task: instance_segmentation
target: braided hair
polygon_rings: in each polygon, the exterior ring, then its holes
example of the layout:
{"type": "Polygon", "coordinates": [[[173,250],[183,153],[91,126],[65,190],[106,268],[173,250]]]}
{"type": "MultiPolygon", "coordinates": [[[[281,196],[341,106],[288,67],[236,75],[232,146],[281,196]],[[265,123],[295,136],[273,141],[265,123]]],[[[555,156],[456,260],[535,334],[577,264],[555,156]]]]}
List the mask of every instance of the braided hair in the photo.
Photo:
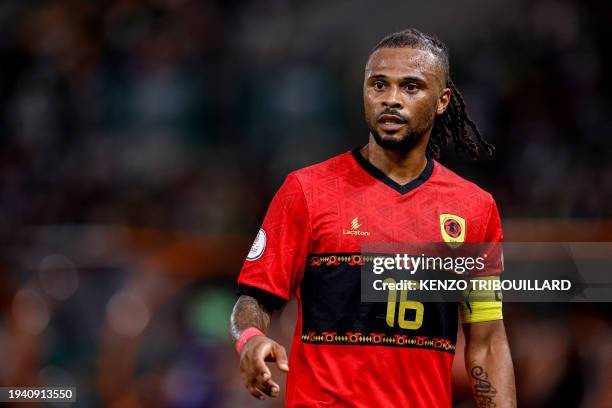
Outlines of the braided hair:
{"type": "Polygon", "coordinates": [[[371,54],[381,48],[410,48],[428,51],[439,58],[443,68],[446,80],[446,85],[450,90],[451,94],[449,103],[444,113],[436,117],[427,148],[427,156],[435,159],[439,158],[442,148],[452,140],[457,152],[464,152],[474,159],[479,158],[479,145],[483,147],[489,156],[493,155],[495,148],[483,138],[478,127],[468,115],[463,97],[454,83],[450,78],[449,69],[449,51],[445,44],[435,37],[424,33],[414,28],[411,28],[391,34],[382,39],[373,49],[371,54]],[[469,133],[468,128],[476,138],[476,141],[469,133]]]}

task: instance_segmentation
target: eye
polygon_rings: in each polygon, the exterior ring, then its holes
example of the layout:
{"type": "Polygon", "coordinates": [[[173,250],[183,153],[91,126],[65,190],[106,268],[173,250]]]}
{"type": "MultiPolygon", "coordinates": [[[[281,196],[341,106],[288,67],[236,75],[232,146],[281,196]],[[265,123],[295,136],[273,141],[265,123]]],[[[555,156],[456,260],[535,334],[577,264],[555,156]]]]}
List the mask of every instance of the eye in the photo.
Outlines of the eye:
{"type": "Polygon", "coordinates": [[[382,90],[384,87],[384,83],[380,81],[378,81],[373,84],[373,87],[378,90],[382,90]]]}
{"type": "Polygon", "coordinates": [[[409,91],[409,92],[413,92],[417,90],[418,90],[418,86],[414,83],[409,83],[405,85],[405,89],[409,91]]]}

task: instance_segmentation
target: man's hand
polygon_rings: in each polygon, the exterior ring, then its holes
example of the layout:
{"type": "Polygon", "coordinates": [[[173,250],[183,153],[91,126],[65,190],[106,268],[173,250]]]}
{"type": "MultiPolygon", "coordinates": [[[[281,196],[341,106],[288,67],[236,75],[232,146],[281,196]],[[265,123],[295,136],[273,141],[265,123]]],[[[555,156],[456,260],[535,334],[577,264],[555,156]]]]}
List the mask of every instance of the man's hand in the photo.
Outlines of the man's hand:
{"type": "MultiPolygon", "coordinates": [[[[285,348],[266,336],[255,336],[250,338],[242,348],[240,358],[240,370],[245,386],[254,397],[264,400],[266,395],[270,397],[277,397],[280,391],[279,385],[272,380],[271,372],[266,362],[275,361],[279,369],[284,372],[289,372],[287,355],[285,348]]],[[[235,342],[239,339],[241,334],[250,327],[254,327],[265,333],[269,326],[271,313],[253,297],[242,295],[235,304],[230,323],[232,336],[235,342]]]]}
{"type": "Polygon", "coordinates": [[[281,371],[285,372],[289,371],[287,356],[285,348],[268,337],[260,336],[255,336],[246,343],[242,351],[240,358],[240,369],[244,384],[250,393],[255,397],[261,400],[265,399],[266,395],[270,397],[277,397],[281,388],[272,379],[271,371],[265,362],[275,361],[277,366],[281,371]]]}

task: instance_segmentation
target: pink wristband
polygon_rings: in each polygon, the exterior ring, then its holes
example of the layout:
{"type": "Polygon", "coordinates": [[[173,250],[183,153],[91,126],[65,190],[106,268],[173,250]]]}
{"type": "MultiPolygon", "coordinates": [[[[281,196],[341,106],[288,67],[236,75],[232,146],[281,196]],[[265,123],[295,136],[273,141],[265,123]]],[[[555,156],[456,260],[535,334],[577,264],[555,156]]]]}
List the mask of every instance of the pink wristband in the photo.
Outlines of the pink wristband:
{"type": "Polygon", "coordinates": [[[258,336],[265,336],[265,334],[255,327],[249,327],[241,333],[236,343],[236,349],[239,355],[241,354],[242,350],[247,342],[253,337],[258,336]]]}

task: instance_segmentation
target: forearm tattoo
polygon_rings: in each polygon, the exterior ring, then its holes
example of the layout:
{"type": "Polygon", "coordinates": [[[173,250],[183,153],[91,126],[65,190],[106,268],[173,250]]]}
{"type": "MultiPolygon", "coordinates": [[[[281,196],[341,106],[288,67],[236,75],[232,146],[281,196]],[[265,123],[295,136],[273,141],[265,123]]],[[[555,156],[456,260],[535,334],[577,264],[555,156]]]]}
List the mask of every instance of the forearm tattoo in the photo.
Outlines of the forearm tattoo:
{"type": "Polygon", "coordinates": [[[269,327],[271,314],[253,297],[243,295],[240,296],[233,309],[230,321],[230,328],[232,337],[235,342],[238,339],[242,331],[250,327],[257,327],[265,333],[269,327]]]}
{"type": "Polygon", "coordinates": [[[471,376],[474,381],[474,386],[473,393],[479,408],[493,408],[497,406],[494,401],[497,391],[488,378],[488,375],[482,366],[474,366],[471,370],[471,376]]]}

